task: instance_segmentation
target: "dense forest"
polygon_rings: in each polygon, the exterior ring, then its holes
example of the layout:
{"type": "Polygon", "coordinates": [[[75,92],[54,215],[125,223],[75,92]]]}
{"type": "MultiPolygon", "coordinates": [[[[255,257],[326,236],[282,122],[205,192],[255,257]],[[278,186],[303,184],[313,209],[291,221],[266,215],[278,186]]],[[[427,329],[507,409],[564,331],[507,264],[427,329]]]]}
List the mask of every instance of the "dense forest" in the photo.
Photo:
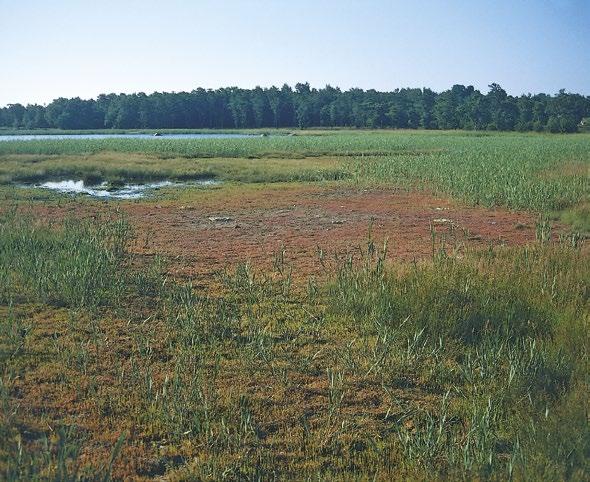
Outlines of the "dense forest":
{"type": "Polygon", "coordinates": [[[486,95],[470,86],[457,85],[439,94],[428,88],[407,88],[386,92],[372,90],[352,89],[345,91],[329,86],[321,89],[311,88],[308,83],[298,83],[294,89],[287,85],[281,87],[245,89],[233,87],[214,90],[198,89],[188,92],[171,93],[103,94],[92,100],[58,98],[46,106],[13,104],[0,109],[0,127],[15,128],[99,129],[104,128],[125,129],[148,128],[154,129],[173,128],[273,128],[342,127],[451,129],[520,131],[575,132],[586,117],[590,116],[590,97],[560,91],[555,95],[544,94],[511,96],[497,84],[491,84],[486,95]]]}

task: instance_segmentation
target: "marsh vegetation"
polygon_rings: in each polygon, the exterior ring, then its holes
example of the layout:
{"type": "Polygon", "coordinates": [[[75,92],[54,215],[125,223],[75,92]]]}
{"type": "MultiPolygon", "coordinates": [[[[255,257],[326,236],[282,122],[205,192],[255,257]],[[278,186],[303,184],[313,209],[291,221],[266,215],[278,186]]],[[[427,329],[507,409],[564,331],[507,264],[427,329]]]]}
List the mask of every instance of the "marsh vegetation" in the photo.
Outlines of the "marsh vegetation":
{"type": "MultiPolygon", "coordinates": [[[[131,140],[0,143],[0,353],[0,474],[7,480],[149,479],[163,476],[171,480],[259,480],[292,479],[351,480],[466,479],[586,480],[590,471],[589,369],[590,265],[586,241],[590,154],[588,137],[500,134],[344,132],[292,137],[161,142],[131,140]],[[296,186],[344,186],[361,191],[375,187],[436,192],[482,208],[524,210],[535,220],[533,242],[515,246],[493,240],[473,246],[464,242],[471,235],[443,219],[422,218],[428,255],[409,261],[392,257],[387,238],[375,238],[369,211],[365,240],[343,255],[328,244],[316,247],[317,275],[297,270],[286,245],[277,248],[263,267],[241,258],[208,275],[179,276],[171,264],[191,263],[190,257],[145,254],[148,235],[124,213],[128,202],[156,212],[162,202],[171,209],[217,203],[259,184],[263,194],[271,181],[296,186]],[[100,204],[12,188],[14,181],[70,178],[74,174],[129,180],[188,179],[206,175],[226,182],[207,192],[165,190],[151,199],[100,204]]],[[[234,227],[226,236],[241,236],[234,227]]]]}

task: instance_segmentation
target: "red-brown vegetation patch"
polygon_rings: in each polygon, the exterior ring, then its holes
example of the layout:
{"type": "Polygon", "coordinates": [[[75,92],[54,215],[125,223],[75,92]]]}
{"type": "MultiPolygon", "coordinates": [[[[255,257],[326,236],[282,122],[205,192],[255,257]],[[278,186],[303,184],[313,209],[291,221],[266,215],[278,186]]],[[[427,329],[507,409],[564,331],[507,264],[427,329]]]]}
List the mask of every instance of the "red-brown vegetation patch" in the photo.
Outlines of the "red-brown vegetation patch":
{"type": "MultiPolygon", "coordinates": [[[[436,232],[438,246],[444,239],[447,249],[463,249],[467,247],[486,247],[490,245],[520,245],[535,241],[535,215],[527,213],[465,205],[459,202],[427,192],[393,188],[368,189],[327,185],[314,186],[275,184],[234,186],[186,195],[182,199],[125,203],[121,205],[136,233],[136,241],[132,249],[136,255],[162,255],[171,263],[171,274],[190,277],[207,275],[238,263],[248,262],[261,269],[271,268],[276,254],[285,248],[285,261],[293,267],[293,275],[298,276],[321,273],[323,268],[319,258],[320,249],[324,254],[326,262],[331,263],[335,255],[342,256],[356,252],[366,245],[370,230],[372,239],[382,244],[387,239],[389,258],[407,261],[426,258],[432,255],[432,229],[436,232]]],[[[88,217],[105,208],[105,202],[98,205],[69,203],[60,207],[38,207],[39,215],[49,218],[71,216],[88,217]]]]}
{"type": "Polygon", "coordinates": [[[273,186],[264,189],[243,189],[236,195],[204,197],[180,204],[162,203],[145,203],[129,205],[124,208],[139,234],[136,252],[143,254],[162,254],[183,259],[178,265],[179,274],[205,274],[239,262],[249,262],[262,268],[270,268],[276,253],[285,248],[287,262],[294,264],[294,274],[318,273],[321,269],[317,251],[323,250],[328,258],[336,253],[342,255],[366,245],[370,228],[372,238],[380,242],[387,240],[391,259],[412,260],[432,255],[432,228],[436,231],[439,243],[444,235],[450,247],[471,246],[486,246],[491,243],[513,245],[528,243],[535,239],[535,217],[530,214],[468,206],[425,192],[415,192],[398,189],[370,189],[273,186]]]}

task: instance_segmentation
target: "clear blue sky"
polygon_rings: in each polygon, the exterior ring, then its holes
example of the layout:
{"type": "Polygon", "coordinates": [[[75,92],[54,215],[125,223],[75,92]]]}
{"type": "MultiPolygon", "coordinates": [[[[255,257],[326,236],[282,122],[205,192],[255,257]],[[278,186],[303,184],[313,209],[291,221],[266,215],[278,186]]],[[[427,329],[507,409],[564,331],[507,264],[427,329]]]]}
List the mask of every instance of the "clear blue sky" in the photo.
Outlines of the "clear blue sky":
{"type": "Polygon", "coordinates": [[[0,106],[9,103],[46,103],[59,96],[89,98],[107,92],[189,91],[199,86],[214,88],[225,86],[255,87],[307,81],[317,88],[329,84],[346,89],[352,87],[392,90],[398,87],[430,87],[440,92],[455,83],[470,84],[485,92],[489,83],[498,82],[511,94],[543,92],[554,93],[561,88],[590,96],[590,0],[388,0],[292,0],[216,0],[48,1],[0,0],[0,106]]]}

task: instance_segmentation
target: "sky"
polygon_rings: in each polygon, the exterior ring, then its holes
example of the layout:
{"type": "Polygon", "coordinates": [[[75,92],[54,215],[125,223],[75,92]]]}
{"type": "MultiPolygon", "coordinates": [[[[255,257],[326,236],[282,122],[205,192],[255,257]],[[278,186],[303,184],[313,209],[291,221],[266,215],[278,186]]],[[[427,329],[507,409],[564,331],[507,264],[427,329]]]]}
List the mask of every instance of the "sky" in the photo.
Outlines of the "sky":
{"type": "Polygon", "coordinates": [[[543,92],[556,93],[560,88],[590,96],[590,0],[353,0],[192,0],[102,0],[86,1],[0,0],[0,106],[16,102],[45,104],[58,97],[95,97],[101,93],[120,92],[189,91],[197,87],[214,88],[232,86],[248,88],[307,82],[318,88],[328,84],[346,89],[354,87],[387,91],[405,87],[428,87],[440,92],[456,84],[472,85],[486,93],[490,83],[497,82],[512,95],[543,92]]]}

